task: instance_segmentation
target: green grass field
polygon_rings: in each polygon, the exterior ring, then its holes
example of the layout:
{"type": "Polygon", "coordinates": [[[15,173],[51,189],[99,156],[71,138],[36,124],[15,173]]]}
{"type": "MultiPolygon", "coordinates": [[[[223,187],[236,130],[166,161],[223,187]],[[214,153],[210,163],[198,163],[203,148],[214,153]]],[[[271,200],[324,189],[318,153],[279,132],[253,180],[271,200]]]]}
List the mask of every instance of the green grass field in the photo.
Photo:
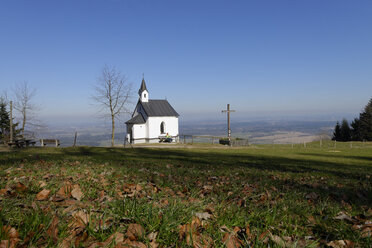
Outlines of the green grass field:
{"type": "Polygon", "coordinates": [[[194,146],[186,148],[92,148],[88,147],[68,148],[34,148],[0,152],[0,238],[2,247],[102,247],[296,247],[372,247],[372,148],[359,144],[338,144],[335,149],[330,142],[319,149],[319,143],[312,143],[305,148],[298,145],[292,149],[290,145],[272,145],[241,148],[230,148],[218,146],[194,146]]]}

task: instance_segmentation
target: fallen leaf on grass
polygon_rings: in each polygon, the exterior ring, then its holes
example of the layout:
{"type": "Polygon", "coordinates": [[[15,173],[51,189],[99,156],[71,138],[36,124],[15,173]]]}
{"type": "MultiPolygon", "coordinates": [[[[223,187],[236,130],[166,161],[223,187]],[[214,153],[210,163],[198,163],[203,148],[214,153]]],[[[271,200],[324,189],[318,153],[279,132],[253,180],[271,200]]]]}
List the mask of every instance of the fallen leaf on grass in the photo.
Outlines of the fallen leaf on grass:
{"type": "Polygon", "coordinates": [[[70,229],[71,228],[77,228],[81,229],[85,228],[85,226],[89,223],[90,219],[90,215],[81,210],[73,214],[74,221],[69,224],[70,229]]]}
{"type": "Polygon", "coordinates": [[[128,229],[126,235],[129,239],[133,241],[134,240],[138,240],[138,238],[142,237],[144,234],[145,233],[143,227],[139,224],[129,224],[128,229]]]}
{"type": "Polygon", "coordinates": [[[195,213],[195,216],[199,218],[201,220],[207,220],[211,218],[212,216],[210,213],[206,212],[202,213],[195,213]]]}
{"type": "Polygon", "coordinates": [[[287,236],[283,237],[278,237],[280,236],[270,234],[270,239],[275,243],[281,247],[293,247],[294,243],[293,245],[293,240],[292,238],[287,236]]]}
{"type": "Polygon", "coordinates": [[[70,182],[69,183],[68,181],[64,183],[64,186],[63,186],[57,191],[56,196],[61,198],[64,199],[71,197],[72,186],[70,182]]]}
{"type": "Polygon", "coordinates": [[[96,228],[94,230],[97,232],[101,230],[101,231],[104,230],[102,231],[109,229],[113,224],[114,219],[111,217],[110,217],[106,219],[105,220],[101,219],[96,223],[96,228]]]}
{"type": "Polygon", "coordinates": [[[114,247],[122,247],[121,244],[123,244],[124,240],[124,236],[122,233],[116,232],[113,234],[103,242],[95,242],[89,245],[88,247],[91,248],[105,247],[109,246],[109,245],[114,243],[116,246],[114,247]]]}
{"type": "Polygon", "coordinates": [[[354,243],[348,240],[335,240],[337,241],[332,241],[328,243],[327,242],[327,246],[335,248],[343,248],[354,247],[354,243]]]}
{"type": "Polygon", "coordinates": [[[151,232],[151,233],[147,235],[148,239],[151,241],[156,240],[156,238],[158,234],[158,232],[151,232]]]}
{"type": "Polygon", "coordinates": [[[46,186],[46,183],[43,181],[39,181],[38,184],[40,188],[42,188],[46,186]]]}
{"type": "Polygon", "coordinates": [[[19,234],[16,229],[10,226],[3,226],[2,231],[2,232],[7,239],[18,238],[19,236],[19,234]]]}
{"type": "Polygon", "coordinates": [[[63,214],[72,215],[72,213],[79,207],[75,205],[70,205],[70,206],[63,210],[62,212],[63,214]]]}
{"type": "Polygon", "coordinates": [[[366,224],[368,225],[363,225],[361,229],[362,229],[361,234],[362,232],[362,237],[364,238],[368,237],[372,237],[372,224],[366,224]]]}
{"type": "Polygon", "coordinates": [[[269,233],[269,232],[267,229],[266,231],[261,233],[258,239],[261,240],[265,238],[266,238],[269,233]]]}
{"type": "Polygon", "coordinates": [[[71,196],[77,200],[80,201],[82,199],[83,195],[83,194],[79,186],[80,185],[74,185],[71,191],[71,196]]]}
{"type": "Polygon", "coordinates": [[[156,248],[160,245],[156,242],[156,238],[158,234],[157,232],[153,232],[147,235],[147,236],[149,240],[150,243],[149,244],[150,248],[156,248]]]}
{"type": "Polygon", "coordinates": [[[0,196],[5,196],[9,194],[10,194],[10,190],[6,188],[2,189],[0,189],[0,196]]]}
{"type": "Polygon", "coordinates": [[[337,216],[335,217],[334,218],[334,219],[339,220],[344,220],[350,223],[354,223],[353,219],[349,216],[347,215],[343,212],[339,212],[337,216]]]}
{"type": "Polygon", "coordinates": [[[179,228],[179,237],[181,240],[185,238],[187,244],[194,247],[195,248],[202,248],[211,247],[213,243],[213,241],[211,237],[205,234],[201,233],[203,229],[202,221],[197,217],[195,216],[192,221],[190,225],[190,223],[184,225],[180,225],[179,228]]]}
{"type": "Polygon", "coordinates": [[[19,237],[19,234],[16,229],[10,226],[4,226],[3,225],[2,232],[4,236],[7,240],[2,240],[0,244],[0,248],[13,248],[17,246],[17,243],[21,240],[17,237],[19,237]]]}
{"type": "Polygon", "coordinates": [[[16,186],[17,187],[15,187],[17,192],[23,192],[27,190],[27,187],[22,183],[18,182],[16,186]]]}
{"type": "Polygon", "coordinates": [[[57,228],[59,221],[57,216],[54,216],[54,217],[47,231],[46,232],[49,237],[55,242],[53,243],[57,243],[58,239],[58,228],[57,228]]]}
{"type": "Polygon", "coordinates": [[[306,197],[307,200],[317,200],[319,198],[318,194],[314,193],[316,192],[312,192],[306,195],[306,197]]]}
{"type": "Polygon", "coordinates": [[[16,240],[1,240],[0,244],[0,248],[15,248],[19,240],[18,239],[16,240]]]}
{"type": "Polygon", "coordinates": [[[43,189],[43,190],[39,192],[36,196],[36,200],[40,201],[47,200],[49,195],[51,191],[47,189],[43,189]]]}
{"type": "Polygon", "coordinates": [[[197,233],[193,233],[192,235],[188,235],[186,239],[188,245],[192,245],[195,248],[205,248],[212,247],[213,241],[211,237],[205,234],[197,233]]]}
{"type": "Polygon", "coordinates": [[[144,243],[137,241],[133,241],[129,239],[127,239],[122,243],[125,245],[121,246],[117,246],[119,247],[132,248],[147,248],[147,247],[144,243]]]}
{"type": "Polygon", "coordinates": [[[237,248],[241,247],[241,241],[237,238],[236,233],[232,232],[228,233],[225,233],[223,237],[222,241],[226,246],[228,248],[237,248]]]}

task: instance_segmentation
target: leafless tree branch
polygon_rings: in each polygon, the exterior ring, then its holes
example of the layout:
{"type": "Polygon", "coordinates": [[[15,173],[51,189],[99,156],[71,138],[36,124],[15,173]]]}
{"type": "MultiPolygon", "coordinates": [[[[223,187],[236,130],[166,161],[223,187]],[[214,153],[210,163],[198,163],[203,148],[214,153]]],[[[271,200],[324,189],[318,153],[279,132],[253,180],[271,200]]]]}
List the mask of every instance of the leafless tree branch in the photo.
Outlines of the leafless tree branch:
{"type": "Polygon", "coordinates": [[[94,88],[96,93],[91,97],[93,101],[97,106],[97,112],[103,112],[107,114],[111,119],[112,126],[111,145],[114,146],[115,124],[115,119],[124,113],[128,112],[127,105],[131,103],[131,99],[133,94],[132,84],[128,82],[127,78],[120,73],[115,67],[106,65],[103,68],[100,76],[97,80],[97,82],[94,88]]]}
{"type": "Polygon", "coordinates": [[[25,128],[32,126],[37,127],[44,126],[36,121],[36,113],[41,107],[33,102],[37,92],[36,89],[30,87],[27,81],[17,84],[13,90],[15,102],[14,100],[14,109],[20,114],[21,124],[21,134],[24,138],[25,134],[25,128]]]}

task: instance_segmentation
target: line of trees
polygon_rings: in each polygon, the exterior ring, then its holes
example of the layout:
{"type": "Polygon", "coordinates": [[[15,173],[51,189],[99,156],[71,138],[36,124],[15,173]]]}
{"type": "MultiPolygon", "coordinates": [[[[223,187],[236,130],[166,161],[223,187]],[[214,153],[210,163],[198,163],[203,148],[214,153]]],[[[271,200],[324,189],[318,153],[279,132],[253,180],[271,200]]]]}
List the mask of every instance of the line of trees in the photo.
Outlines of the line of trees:
{"type": "MultiPolygon", "coordinates": [[[[103,115],[100,117],[109,117],[111,121],[111,146],[114,146],[116,122],[115,121],[123,114],[129,113],[128,105],[131,103],[133,92],[132,85],[122,73],[113,66],[104,65],[100,75],[95,85],[95,93],[92,95],[93,103],[97,106],[96,111],[103,115]]],[[[13,121],[15,130],[13,133],[18,135],[13,138],[25,138],[26,135],[29,139],[34,133],[30,132],[32,128],[43,127],[36,118],[36,112],[40,109],[38,105],[34,103],[36,92],[34,88],[30,87],[26,80],[23,82],[18,84],[12,89],[13,109],[17,114],[18,124],[13,121]]],[[[10,126],[9,122],[10,115],[8,110],[9,106],[9,101],[6,92],[0,97],[0,141],[4,143],[9,142],[9,131],[10,126]]]]}
{"type": "Polygon", "coordinates": [[[341,123],[337,122],[334,131],[332,140],[341,141],[372,141],[372,97],[366,106],[365,105],[364,111],[360,113],[359,118],[355,118],[350,125],[346,119],[343,119],[341,123]]]}
{"type": "MultiPolygon", "coordinates": [[[[0,97],[0,139],[2,143],[6,144],[10,139],[10,113],[7,109],[8,104],[5,97],[0,97]]],[[[19,136],[21,131],[18,127],[19,123],[16,123],[13,117],[13,134],[14,138],[19,136]]]]}

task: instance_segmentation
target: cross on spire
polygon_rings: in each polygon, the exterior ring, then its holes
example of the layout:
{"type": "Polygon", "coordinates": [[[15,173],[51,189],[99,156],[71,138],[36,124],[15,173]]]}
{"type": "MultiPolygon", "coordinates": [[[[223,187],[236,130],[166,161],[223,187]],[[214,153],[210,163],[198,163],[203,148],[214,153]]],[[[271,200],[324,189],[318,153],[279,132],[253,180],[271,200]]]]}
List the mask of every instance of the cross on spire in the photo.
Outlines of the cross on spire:
{"type": "Polygon", "coordinates": [[[222,110],[222,113],[227,113],[227,117],[228,133],[229,145],[231,145],[231,136],[230,121],[230,114],[231,112],[235,112],[235,110],[230,110],[230,104],[227,104],[227,110],[222,110]]]}

